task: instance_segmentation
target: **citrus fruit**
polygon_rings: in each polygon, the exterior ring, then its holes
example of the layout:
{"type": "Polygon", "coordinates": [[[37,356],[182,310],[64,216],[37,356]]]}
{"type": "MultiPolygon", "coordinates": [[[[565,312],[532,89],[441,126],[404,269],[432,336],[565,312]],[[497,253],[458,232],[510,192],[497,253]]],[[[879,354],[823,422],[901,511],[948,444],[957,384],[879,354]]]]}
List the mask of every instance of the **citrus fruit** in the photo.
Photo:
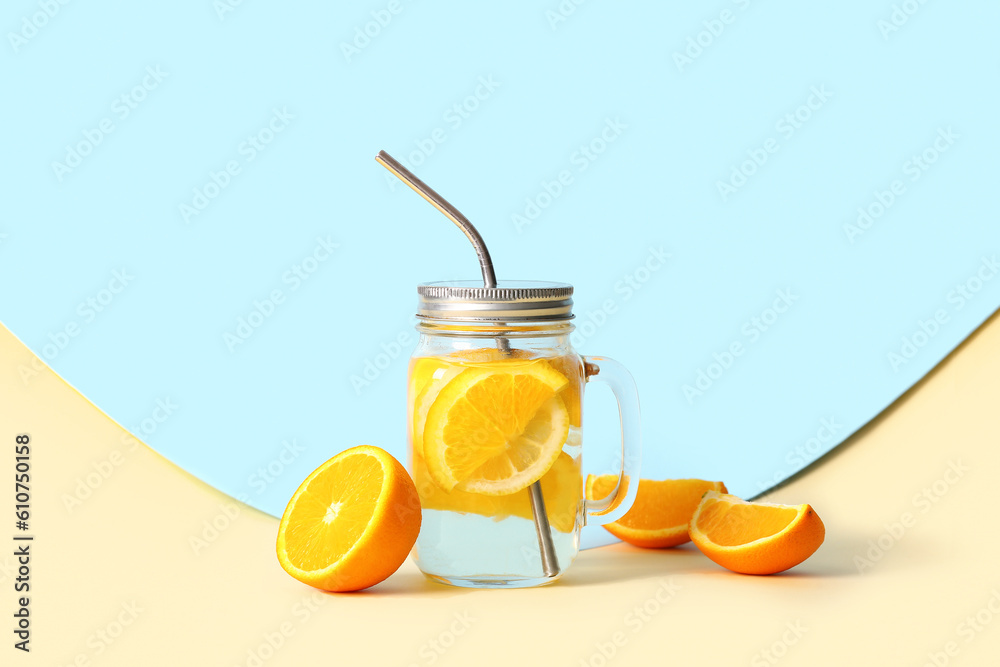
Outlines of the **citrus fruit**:
{"type": "MultiPolygon", "coordinates": [[[[697,479],[679,479],[659,481],[640,479],[634,504],[622,518],[603,527],[622,540],[636,546],[651,548],[673,547],[690,541],[688,524],[704,493],[710,490],[728,492],[723,482],[714,482],[697,479]]],[[[589,499],[600,499],[611,493],[618,479],[617,475],[605,475],[598,477],[590,475],[587,480],[586,492],[589,499]]]]}
{"type": "Polygon", "coordinates": [[[818,549],[825,537],[825,526],[809,504],[794,506],[765,503],[749,503],[734,496],[708,491],[700,502],[690,522],[690,538],[702,552],[721,566],[736,572],[748,574],[772,574],[786,570],[802,562],[818,549]]]}
{"type": "MultiPolygon", "coordinates": [[[[506,495],[486,495],[461,491],[456,488],[447,493],[431,480],[422,456],[415,453],[413,460],[413,476],[419,492],[423,509],[473,514],[491,518],[496,522],[513,516],[533,521],[533,514],[528,490],[506,495]]],[[[582,481],[578,460],[563,452],[540,480],[546,513],[552,528],[563,533],[570,533],[575,529],[582,495],[582,481]]]]}
{"type": "Polygon", "coordinates": [[[464,370],[463,366],[443,365],[438,362],[432,374],[428,375],[424,382],[414,385],[415,390],[419,387],[412,402],[413,420],[411,435],[413,452],[423,455],[423,436],[427,415],[442,388],[452,379],[464,370]]]}
{"type": "Polygon", "coordinates": [[[447,355],[438,357],[418,357],[412,360],[410,366],[410,391],[413,419],[412,444],[415,451],[422,453],[422,435],[428,411],[440,391],[452,378],[470,365],[514,358],[524,359],[529,355],[527,351],[516,349],[504,351],[494,347],[487,347],[455,351],[447,355]]]}
{"type": "Polygon", "coordinates": [[[555,462],[568,435],[569,417],[565,404],[557,394],[569,380],[543,360],[527,361],[514,358],[478,364],[466,368],[442,387],[428,411],[422,434],[423,456],[432,479],[445,491],[457,490],[488,495],[504,495],[522,490],[540,478],[555,462]]]}
{"type": "Polygon", "coordinates": [[[561,394],[568,411],[571,426],[581,427],[581,410],[582,406],[581,393],[584,369],[583,360],[576,354],[548,358],[548,363],[567,377],[569,381],[561,394]]]}
{"type": "Polygon", "coordinates": [[[402,564],[416,541],[421,521],[421,508],[414,483],[400,463],[384,450],[371,446],[359,446],[344,451],[325,462],[305,479],[290,499],[279,524],[276,549],[280,565],[291,576],[311,586],[330,591],[350,591],[363,589],[383,581],[402,564]]]}
{"type": "Polygon", "coordinates": [[[410,363],[409,377],[414,395],[419,395],[427,386],[432,380],[435,373],[441,364],[435,359],[431,357],[421,357],[413,359],[410,363]]]}

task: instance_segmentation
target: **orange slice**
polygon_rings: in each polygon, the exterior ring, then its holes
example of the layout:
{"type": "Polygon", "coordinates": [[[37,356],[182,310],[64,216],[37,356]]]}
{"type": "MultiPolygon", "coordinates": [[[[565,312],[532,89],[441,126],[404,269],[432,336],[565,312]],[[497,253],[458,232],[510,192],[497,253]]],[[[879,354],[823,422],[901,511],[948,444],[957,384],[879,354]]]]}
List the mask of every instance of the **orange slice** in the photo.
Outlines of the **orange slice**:
{"type": "Polygon", "coordinates": [[[299,581],[324,590],[341,592],[359,590],[381,582],[398,569],[415,543],[421,523],[421,508],[414,483],[400,463],[383,449],[370,446],[359,446],[344,451],[325,462],[305,479],[290,499],[279,524],[276,549],[279,562],[284,570],[299,581]]]}
{"type": "Polygon", "coordinates": [[[798,565],[815,552],[824,541],[825,529],[823,522],[808,504],[794,506],[765,503],[750,503],[733,496],[710,491],[706,493],[691,519],[690,530],[691,539],[702,552],[718,564],[733,571],[746,574],[774,574],[798,565]]]}
{"type": "MultiPolygon", "coordinates": [[[[426,510],[437,510],[480,515],[500,521],[512,516],[533,520],[533,513],[527,488],[517,493],[504,495],[487,495],[466,492],[455,489],[449,492],[445,491],[432,481],[422,457],[415,453],[413,459],[413,477],[421,497],[421,506],[426,510]]],[[[582,496],[582,480],[579,461],[563,451],[540,481],[546,512],[552,528],[564,533],[571,533],[577,526],[582,496]]]]}
{"type": "MultiPolygon", "coordinates": [[[[714,482],[697,479],[680,479],[659,481],[640,479],[634,504],[620,520],[603,526],[611,533],[624,541],[639,547],[656,548],[673,547],[690,541],[688,524],[704,493],[711,490],[727,493],[726,486],[721,482],[714,482]]],[[[617,479],[617,475],[605,475],[598,477],[589,474],[586,489],[587,497],[592,500],[605,497],[613,491],[617,479]]]]}
{"type": "Polygon", "coordinates": [[[584,366],[582,358],[575,354],[565,356],[551,357],[547,359],[548,363],[570,380],[562,391],[561,396],[567,408],[571,426],[581,427],[582,398],[581,394],[584,374],[584,366]]]}
{"type": "Polygon", "coordinates": [[[445,491],[457,490],[488,495],[505,495],[520,491],[542,477],[558,458],[569,431],[569,416],[564,402],[558,394],[568,383],[568,379],[543,360],[506,359],[468,367],[449,381],[440,391],[427,412],[422,434],[422,455],[432,479],[445,491]]]}

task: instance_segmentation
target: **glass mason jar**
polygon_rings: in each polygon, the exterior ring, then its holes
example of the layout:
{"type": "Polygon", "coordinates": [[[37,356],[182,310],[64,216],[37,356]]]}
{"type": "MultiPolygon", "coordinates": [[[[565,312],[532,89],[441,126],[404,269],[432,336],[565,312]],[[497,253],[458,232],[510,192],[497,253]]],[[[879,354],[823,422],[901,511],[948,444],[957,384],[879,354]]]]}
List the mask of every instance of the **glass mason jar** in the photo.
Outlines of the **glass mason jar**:
{"type": "Polygon", "coordinates": [[[564,284],[509,281],[489,289],[472,282],[429,283],[418,286],[419,341],[410,361],[408,380],[408,425],[411,469],[421,501],[422,524],[414,552],[415,563],[431,579],[462,587],[528,587],[553,582],[567,569],[579,551],[580,531],[584,523],[602,524],[617,520],[631,507],[637,487],[640,455],[639,405],[634,383],[626,368],[606,357],[580,357],[570,344],[573,287],[564,284]],[[617,485],[606,498],[585,500],[581,465],[582,443],[582,393],[587,382],[607,382],[617,399],[622,428],[621,467],[617,485]]]}

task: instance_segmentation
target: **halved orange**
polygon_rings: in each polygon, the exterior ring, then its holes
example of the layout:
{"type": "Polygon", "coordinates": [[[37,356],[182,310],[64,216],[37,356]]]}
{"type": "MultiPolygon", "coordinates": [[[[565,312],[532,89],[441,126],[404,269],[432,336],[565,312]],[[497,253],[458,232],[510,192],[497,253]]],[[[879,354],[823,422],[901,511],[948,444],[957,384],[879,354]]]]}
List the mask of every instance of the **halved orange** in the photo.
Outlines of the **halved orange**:
{"type": "MultiPolygon", "coordinates": [[[[724,483],[693,479],[676,479],[659,481],[640,479],[633,507],[618,521],[603,525],[607,530],[620,539],[636,546],[651,548],[673,547],[690,541],[688,524],[703,495],[709,490],[727,492],[724,483]]],[[[617,475],[589,476],[586,485],[587,497],[592,500],[606,497],[614,488],[617,479],[617,475]]]]}
{"type": "Polygon", "coordinates": [[[421,507],[414,483],[400,463],[383,449],[367,445],[348,449],[328,460],[306,478],[291,497],[279,524],[276,548],[278,559],[283,569],[299,581],[324,590],[341,592],[359,590],[381,582],[398,569],[416,542],[421,522],[421,507]]]}
{"type": "Polygon", "coordinates": [[[825,526],[813,509],[807,504],[795,506],[766,503],[750,503],[733,496],[710,491],[706,493],[691,519],[690,528],[691,539],[702,552],[718,564],[733,571],[746,574],[774,574],[788,569],[804,561],[818,549],[825,537],[825,526]]]}

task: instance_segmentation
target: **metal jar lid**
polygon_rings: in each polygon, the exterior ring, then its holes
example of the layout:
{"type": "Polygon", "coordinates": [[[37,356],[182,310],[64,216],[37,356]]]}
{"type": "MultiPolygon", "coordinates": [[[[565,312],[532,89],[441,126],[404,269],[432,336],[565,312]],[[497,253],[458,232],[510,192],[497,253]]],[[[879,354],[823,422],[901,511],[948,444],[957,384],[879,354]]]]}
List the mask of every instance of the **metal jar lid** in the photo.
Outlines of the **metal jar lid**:
{"type": "Polygon", "coordinates": [[[475,321],[482,320],[516,322],[568,320],[572,318],[572,300],[573,288],[570,284],[532,281],[500,281],[496,287],[484,287],[482,281],[443,281],[419,284],[418,289],[419,299],[417,317],[421,318],[463,321],[475,321]]]}

